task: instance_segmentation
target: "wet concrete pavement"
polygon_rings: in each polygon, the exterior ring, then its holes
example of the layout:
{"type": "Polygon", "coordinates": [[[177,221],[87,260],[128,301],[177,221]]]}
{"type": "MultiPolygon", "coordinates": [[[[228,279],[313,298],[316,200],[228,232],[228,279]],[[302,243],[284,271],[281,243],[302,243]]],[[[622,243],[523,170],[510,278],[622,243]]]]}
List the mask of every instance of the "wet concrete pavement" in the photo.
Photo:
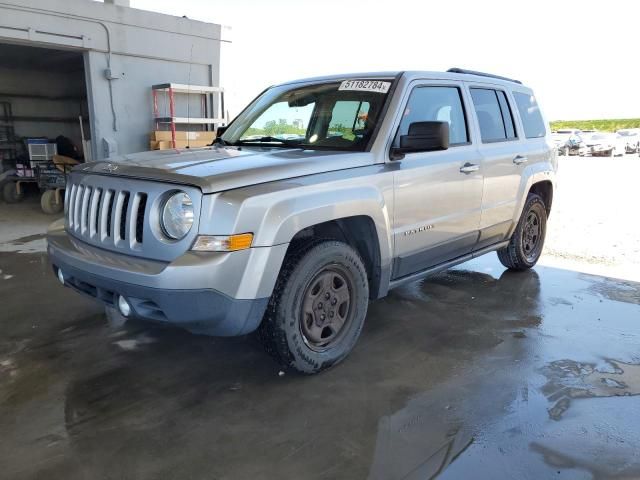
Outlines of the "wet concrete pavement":
{"type": "Polygon", "coordinates": [[[389,297],[371,304],[363,334],[352,355],[336,368],[310,378],[287,372],[283,377],[253,336],[226,339],[197,336],[177,330],[139,323],[109,329],[98,305],[58,285],[37,245],[39,238],[26,238],[27,253],[0,252],[0,478],[23,479],[156,479],[366,479],[487,478],[575,479],[640,478],[640,284],[545,267],[518,274],[504,271],[493,254],[392,292],[389,297]]]}

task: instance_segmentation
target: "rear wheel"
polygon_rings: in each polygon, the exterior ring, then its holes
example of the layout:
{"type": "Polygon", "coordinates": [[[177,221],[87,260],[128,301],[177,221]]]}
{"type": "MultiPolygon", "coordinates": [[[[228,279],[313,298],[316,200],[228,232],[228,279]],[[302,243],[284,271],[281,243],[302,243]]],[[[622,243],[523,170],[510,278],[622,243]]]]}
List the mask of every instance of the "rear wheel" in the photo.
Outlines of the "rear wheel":
{"type": "Polygon", "coordinates": [[[496,252],[501,263],[506,267],[512,270],[525,270],[533,267],[537,262],[542,252],[546,232],[547,214],[544,202],[540,196],[535,194],[530,193],[525,204],[522,214],[515,231],[508,246],[496,252]]]}
{"type": "Polygon", "coordinates": [[[353,348],[363,327],[368,305],[369,291],[366,270],[358,253],[347,244],[337,241],[321,241],[304,246],[287,257],[284,264],[259,331],[260,338],[268,352],[282,365],[306,374],[312,374],[328,368],[344,359],[353,348]]]}
{"type": "Polygon", "coordinates": [[[44,213],[51,214],[56,214],[60,213],[63,209],[63,205],[62,201],[58,202],[57,200],[59,196],[57,196],[55,190],[47,190],[42,193],[41,198],[41,207],[44,213]]]}

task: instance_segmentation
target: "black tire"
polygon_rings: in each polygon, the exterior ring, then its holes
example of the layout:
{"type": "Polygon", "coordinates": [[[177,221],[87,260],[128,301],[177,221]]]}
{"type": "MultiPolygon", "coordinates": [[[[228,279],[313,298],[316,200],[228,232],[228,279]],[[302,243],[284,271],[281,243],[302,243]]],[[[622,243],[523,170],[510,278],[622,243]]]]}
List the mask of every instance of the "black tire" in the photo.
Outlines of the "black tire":
{"type": "Polygon", "coordinates": [[[8,181],[2,185],[2,195],[5,202],[11,204],[20,202],[23,198],[23,193],[19,194],[17,190],[17,186],[16,182],[8,181]]]}
{"type": "Polygon", "coordinates": [[[520,271],[532,268],[537,262],[542,252],[546,233],[547,213],[543,199],[537,194],[530,193],[527,198],[523,211],[517,226],[508,246],[496,252],[501,263],[506,267],[512,270],[520,271]]]}
{"type": "Polygon", "coordinates": [[[358,253],[344,242],[325,240],[306,244],[287,255],[258,333],[260,339],[269,353],[285,368],[291,368],[305,374],[312,374],[326,369],[338,363],[346,357],[354,347],[363,327],[367,311],[369,296],[369,288],[366,269],[358,253]]]}
{"type": "Polygon", "coordinates": [[[44,213],[53,215],[60,213],[63,209],[63,205],[62,201],[58,202],[56,200],[56,194],[55,190],[47,190],[42,193],[41,198],[41,208],[44,213]]]}

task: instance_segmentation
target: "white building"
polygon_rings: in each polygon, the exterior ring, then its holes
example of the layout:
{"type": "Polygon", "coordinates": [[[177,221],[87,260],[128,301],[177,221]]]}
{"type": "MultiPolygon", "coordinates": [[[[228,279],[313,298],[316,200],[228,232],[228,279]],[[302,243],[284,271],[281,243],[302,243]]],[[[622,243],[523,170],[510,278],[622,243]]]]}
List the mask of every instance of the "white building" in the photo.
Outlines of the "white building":
{"type": "MultiPolygon", "coordinates": [[[[112,0],[105,3],[88,0],[3,0],[0,4],[0,104],[10,105],[11,123],[16,135],[22,137],[54,137],[63,134],[80,146],[80,115],[84,120],[84,135],[91,138],[92,159],[100,159],[116,154],[148,149],[149,132],[153,130],[151,85],[171,82],[185,84],[219,86],[220,67],[221,26],[202,22],[129,8],[124,1],[112,0]]],[[[9,147],[0,145],[0,156],[7,156],[9,147]]]]}

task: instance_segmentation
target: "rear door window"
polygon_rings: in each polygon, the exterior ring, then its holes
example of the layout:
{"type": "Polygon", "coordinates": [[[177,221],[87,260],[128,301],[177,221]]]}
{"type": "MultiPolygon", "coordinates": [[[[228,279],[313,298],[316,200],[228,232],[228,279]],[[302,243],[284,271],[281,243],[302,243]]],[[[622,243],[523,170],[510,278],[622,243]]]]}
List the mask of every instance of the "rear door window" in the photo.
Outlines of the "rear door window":
{"type": "Polygon", "coordinates": [[[506,137],[508,139],[512,139],[516,138],[515,128],[514,126],[513,117],[506,95],[504,91],[495,91],[500,105],[503,121],[504,121],[506,137]]]}
{"type": "Polygon", "coordinates": [[[480,129],[482,142],[487,143],[511,140],[515,139],[516,137],[512,113],[504,92],[491,89],[479,88],[470,88],[471,94],[478,120],[480,129]]]}
{"type": "Polygon", "coordinates": [[[535,98],[532,94],[517,92],[514,91],[513,94],[523,125],[526,138],[536,138],[545,137],[547,130],[538,105],[535,98]]]}

